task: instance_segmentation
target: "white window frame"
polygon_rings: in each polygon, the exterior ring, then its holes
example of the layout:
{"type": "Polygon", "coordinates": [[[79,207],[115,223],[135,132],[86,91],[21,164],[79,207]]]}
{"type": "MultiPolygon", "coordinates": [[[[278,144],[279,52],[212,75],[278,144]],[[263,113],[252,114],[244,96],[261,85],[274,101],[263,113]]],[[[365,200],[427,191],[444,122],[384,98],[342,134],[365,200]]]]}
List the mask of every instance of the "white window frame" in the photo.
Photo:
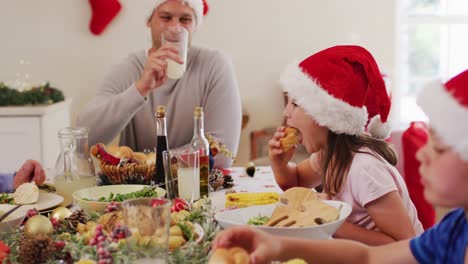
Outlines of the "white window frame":
{"type": "MultiPolygon", "coordinates": [[[[405,49],[405,39],[408,36],[405,31],[407,25],[427,24],[442,25],[468,24],[468,15],[432,14],[420,14],[416,15],[406,14],[404,10],[404,3],[409,0],[397,0],[395,48],[395,63],[394,88],[392,93],[393,99],[392,114],[393,124],[396,129],[405,129],[412,120],[405,120],[403,117],[403,110],[409,106],[408,101],[416,101],[416,96],[405,96],[408,85],[405,81],[406,70],[405,59],[407,56],[408,49],[405,49]]],[[[443,38],[441,41],[441,64],[439,76],[435,77],[444,81],[449,78],[449,61],[448,50],[450,38],[448,30],[443,29],[443,38]]],[[[447,10],[448,0],[440,0],[441,10],[447,10]]],[[[420,120],[427,121],[424,115],[420,120]]],[[[411,108],[411,110],[418,111],[420,110],[411,108]]]]}

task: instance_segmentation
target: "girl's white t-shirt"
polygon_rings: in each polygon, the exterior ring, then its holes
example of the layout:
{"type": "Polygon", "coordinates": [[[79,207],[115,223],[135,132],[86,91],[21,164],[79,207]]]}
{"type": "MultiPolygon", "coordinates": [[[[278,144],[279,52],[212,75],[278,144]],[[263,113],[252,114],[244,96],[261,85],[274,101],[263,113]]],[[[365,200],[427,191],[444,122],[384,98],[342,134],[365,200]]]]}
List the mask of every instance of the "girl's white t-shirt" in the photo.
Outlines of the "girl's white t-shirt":
{"type": "Polygon", "coordinates": [[[347,219],[347,221],[370,230],[378,230],[376,225],[368,213],[365,207],[368,203],[377,199],[392,191],[398,191],[407,210],[417,236],[425,231],[417,216],[417,211],[409,196],[407,188],[403,178],[399,173],[395,167],[390,164],[384,159],[376,154],[367,154],[373,152],[369,149],[363,148],[359,151],[364,151],[369,153],[356,153],[354,157],[342,190],[334,199],[349,203],[352,207],[352,212],[347,219]]]}

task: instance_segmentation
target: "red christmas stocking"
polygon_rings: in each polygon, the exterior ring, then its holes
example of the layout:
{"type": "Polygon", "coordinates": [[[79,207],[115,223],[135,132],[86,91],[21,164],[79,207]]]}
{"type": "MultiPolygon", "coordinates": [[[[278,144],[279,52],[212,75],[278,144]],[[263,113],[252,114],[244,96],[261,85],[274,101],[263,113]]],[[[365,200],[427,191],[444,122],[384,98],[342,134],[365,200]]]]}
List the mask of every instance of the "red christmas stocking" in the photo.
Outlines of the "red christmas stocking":
{"type": "Polygon", "coordinates": [[[121,5],[119,0],[88,0],[91,6],[92,12],[92,17],[89,26],[91,32],[96,35],[100,35],[108,25],[117,15],[121,11],[121,5]]]}

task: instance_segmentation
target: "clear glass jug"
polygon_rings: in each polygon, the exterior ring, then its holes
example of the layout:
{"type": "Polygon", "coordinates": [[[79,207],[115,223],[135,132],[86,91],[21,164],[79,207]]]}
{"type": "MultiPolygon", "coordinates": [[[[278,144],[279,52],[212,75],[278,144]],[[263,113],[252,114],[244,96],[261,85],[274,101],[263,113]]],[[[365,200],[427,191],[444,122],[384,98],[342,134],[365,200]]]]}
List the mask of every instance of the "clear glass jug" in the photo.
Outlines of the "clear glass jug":
{"type": "Polygon", "coordinates": [[[56,162],[55,169],[55,175],[54,182],[57,194],[63,196],[65,200],[61,205],[69,205],[73,200],[72,196],[73,192],[84,188],[91,187],[96,185],[96,180],[93,163],[89,155],[88,136],[88,129],[80,127],[75,128],[71,127],[62,128],[58,133],[58,138],[61,150],[56,162]]]}

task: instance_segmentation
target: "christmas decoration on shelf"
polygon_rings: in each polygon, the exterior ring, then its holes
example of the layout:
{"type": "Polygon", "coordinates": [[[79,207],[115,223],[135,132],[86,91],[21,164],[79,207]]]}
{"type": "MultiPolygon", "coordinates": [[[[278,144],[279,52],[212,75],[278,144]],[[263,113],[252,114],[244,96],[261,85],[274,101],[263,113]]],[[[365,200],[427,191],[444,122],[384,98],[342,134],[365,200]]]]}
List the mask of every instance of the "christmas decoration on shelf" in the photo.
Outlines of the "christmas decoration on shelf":
{"type": "Polygon", "coordinates": [[[64,96],[62,92],[56,88],[51,87],[49,83],[39,86],[34,87],[20,91],[9,87],[3,83],[0,82],[0,106],[12,106],[35,105],[46,105],[56,103],[64,100],[64,96]]]}
{"type": "Polygon", "coordinates": [[[121,3],[117,0],[89,0],[89,4],[91,5],[92,12],[92,16],[89,24],[89,28],[91,32],[95,35],[100,35],[114,19],[118,15],[121,10],[121,3]]]}

